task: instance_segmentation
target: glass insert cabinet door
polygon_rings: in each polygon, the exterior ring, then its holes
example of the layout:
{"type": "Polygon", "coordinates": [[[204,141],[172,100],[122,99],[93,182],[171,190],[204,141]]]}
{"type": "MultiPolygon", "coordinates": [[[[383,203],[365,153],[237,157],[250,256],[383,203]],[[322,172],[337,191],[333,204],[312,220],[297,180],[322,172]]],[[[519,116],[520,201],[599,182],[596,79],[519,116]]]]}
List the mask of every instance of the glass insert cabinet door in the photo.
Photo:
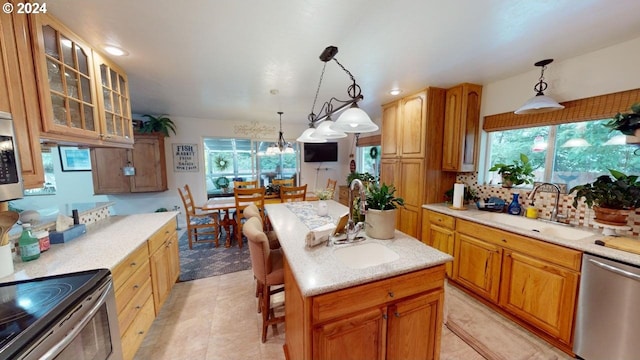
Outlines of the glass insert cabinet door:
{"type": "Polygon", "coordinates": [[[102,130],[103,136],[106,140],[133,143],[133,133],[128,84],[128,80],[125,73],[116,65],[101,56],[100,54],[94,53],[94,59],[96,66],[96,74],[99,88],[98,97],[104,126],[102,130]]]}

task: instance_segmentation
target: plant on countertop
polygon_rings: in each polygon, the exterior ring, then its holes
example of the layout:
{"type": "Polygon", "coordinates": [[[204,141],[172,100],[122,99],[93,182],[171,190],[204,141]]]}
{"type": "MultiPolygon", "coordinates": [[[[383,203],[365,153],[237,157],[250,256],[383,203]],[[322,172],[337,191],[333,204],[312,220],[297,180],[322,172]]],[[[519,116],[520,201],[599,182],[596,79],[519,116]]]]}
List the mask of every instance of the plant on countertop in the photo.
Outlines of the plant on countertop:
{"type": "Polygon", "coordinates": [[[165,115],[161,115],[155,116],[146,114],[142,116],[148,119],[144,123],[140,129],[140,132],[145,133],[149,133],[158,132],[164,134],[165,137],[170,137],[169,130],[176,134],[175,124],[165,115]]]}
{"type": "Polygon", "coordinates": [[[333,195],[334,191],[330,189],[326,188],[328,189],[319,189],[315,191],[316,196],[321,200],[328,200],[333,198],[333,195]]]}
{"type": "Polygon", "coordinates": [[[609,169],[611,176],[607,175],[600,175],[594,182],[576,186],[570,189],[570,193],[576,192],[572,207],[577,208],[578,201],[583,198],[588,207],[597,206],[604,208],[630,210],[640,207],[640,183],[637,175],[626,175],[623,173],[615,170],[609,169]]]}
{"type": "Polygon", "coordinates": [[[386,210],[390,210],[395,209],[399,206],[404,206],[404,198],[396,197],[395,194],[396,188],[392,185],[383,184],[379,186],[372,182],[367,189],[366,194],[367,209],[386,210]]]}
{"type": "Polygon", "coordinates": [[[502,186],[507,188],[524,184],[532,184],[535,177],[533,173],[534,169],[528,158],[525,154],[521,153],[519,160],[514,160],[512,164],[496,163],[488,171],[497,171],[502,177],[502,186]]]}
{"type": "Polygon", "coordinates": [[[608,122],[604,124],[604,126],[610,128],[612,131],[617,130],[626,135],[634,135],[637,130],[640,129],[640,103],[637,103],[633,105],[632,104],[630,113],[618,113],[608,122]]]}

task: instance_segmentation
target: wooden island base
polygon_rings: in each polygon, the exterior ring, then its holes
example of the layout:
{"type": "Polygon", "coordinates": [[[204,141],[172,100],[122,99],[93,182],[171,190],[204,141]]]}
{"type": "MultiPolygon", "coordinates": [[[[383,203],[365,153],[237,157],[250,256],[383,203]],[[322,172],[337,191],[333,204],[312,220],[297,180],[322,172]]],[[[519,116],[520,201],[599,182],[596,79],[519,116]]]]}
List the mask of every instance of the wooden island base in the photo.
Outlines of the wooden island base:
{"type": "Polygon", "coordinates": [[[308,297],[303,296],[294,277],[287,261],[285,261],[285,341],[284,350],[286,359],[439,359],[441,331],[443,318],[445,264],[444,264],[344,289],[308,297]]]}

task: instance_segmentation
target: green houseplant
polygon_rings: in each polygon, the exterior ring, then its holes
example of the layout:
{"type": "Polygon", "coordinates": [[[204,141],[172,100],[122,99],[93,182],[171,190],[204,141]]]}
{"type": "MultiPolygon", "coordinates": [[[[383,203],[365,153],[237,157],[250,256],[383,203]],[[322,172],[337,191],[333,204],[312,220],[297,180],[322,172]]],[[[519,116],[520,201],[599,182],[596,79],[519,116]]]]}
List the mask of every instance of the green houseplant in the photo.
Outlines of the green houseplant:
{"type": "Polygon", "coordinates": [[[366,192],[367,211],[366,213],[365,232],[367,236],[378,239],[390,239],[394,237],[396,222],[396,212],[398,206],[404,206],[404,199],[394,195],[396,190],[393,185],[388,185],[383,183],[379,186],[374,183],[370,183],[366,192]]]}
{"type": "Polygon", "coordinates": [[[611,129],[611,131],[617,130],[621,132],[626,135],[634,136],[640,136],[639,132],[640,130],[640,103],[637,103],[631,106],[631,112],[627,113],[618,113],[608,122],[603,125],[611,129]]]}
{"type": "Polygon", "coordinates": [[[513,161],[512,164],[496,163],[488,171],[497,171],[502,177],[502,186],[506,188],[523,184],[532,184],[535,177],[533,173],[534,169],[527,156],[521,153],[520,158],[513,161]]]}
{"type": "Polygon", "coordinates": [[[625,225],[627,216],[631,210],[640,207],[640,183],[637,175],[626,175],[619,171],[609,169],[611,176],[607,175],[600,175],[594,182],[576,186],[570,189],[570,193],[575,193],[575,197],[573,201],[574,208],[577,208],[579,200],[583,198],[587,206],[594,209],[596,221],[607,224],[616,225],[625,225]]]}
{"type": "Polygon", "coordinates": [[[176,134],[175,124],[165,115],[161,115],[155,116],[146,114],[142,116],[148,119],[144,123],[140,129],[140,132],[145,133],[150,133],[157,132],[161,133],[166,137],[170,137],[169,130],[176,134]]]}
{"type": "Polygon", "coordinates": [[[375,177],[371,174],[367,172],[362,173],[356,172],[351,172],[347,177],[347,184],[351,184],[351,183],[354,179],[358,179],[362,181],[365,186],[366,186],[370,183],[376,182],[375,181],[375,177]]]}

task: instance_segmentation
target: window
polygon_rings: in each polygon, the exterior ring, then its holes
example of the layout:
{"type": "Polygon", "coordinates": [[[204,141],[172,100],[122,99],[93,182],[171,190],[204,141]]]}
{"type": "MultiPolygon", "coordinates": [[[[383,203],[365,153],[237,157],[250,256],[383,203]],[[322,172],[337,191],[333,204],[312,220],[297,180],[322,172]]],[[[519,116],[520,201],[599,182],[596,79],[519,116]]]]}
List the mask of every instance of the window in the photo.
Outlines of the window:
{"type": "Polygon", "coordinates": [[[293,144],[295,153],[287,154],[266,155],[265,152],[270,142],[247,139],[223,138],[204,138],[204,155],[207,194],[217,194],[226,192],[224,188],[228,185],[228,189],[232,189],[234,180],[242,181],[259,180],[259,186],[269,185],[273,179],[296,178],[299,171],[299,154],[297,143],[293,144]]]}
{"type": "Polygon", "coordinates": [[[361,146],[357,147],[357,172],[367,172],[373,175],[377,179],[379,179],[380,171],[380,145],[375,145],[371,146],[361,146]]]}
{"type": "MultiPolygon", "coordinates": [[[[634,154],[637,146],[625,144],[625,137],[618,132],[611,132],[602,124],[609,120],[597,120],[556,125],[489,132],[489,161],[487,165],[487,169],[497,162],[509,163],[518,158],[520,153],[527,155],[535,168],[535,181],[541,181],[559,183],[566,183],[568,189],[576,185],[590,182],[602,174],[609,174],[608,169],[615,169],[627,174],[637,174],[640,170],[640,156],[634,154]]],[[[500,182],[499,174],[495,173],[488,173],[487,182],[495,184],[500,182]]]]}
{"type": "Polygon", "coordinates": [[[31,189],[24,189],[24,196],[41,195],[56,195],[56,181],[54,171],[54,159],[52,153],[51,148],[46,146],[42,146],[41,154],[43,162],[44,172],[44,183],[41,188],[31,189]]]}

